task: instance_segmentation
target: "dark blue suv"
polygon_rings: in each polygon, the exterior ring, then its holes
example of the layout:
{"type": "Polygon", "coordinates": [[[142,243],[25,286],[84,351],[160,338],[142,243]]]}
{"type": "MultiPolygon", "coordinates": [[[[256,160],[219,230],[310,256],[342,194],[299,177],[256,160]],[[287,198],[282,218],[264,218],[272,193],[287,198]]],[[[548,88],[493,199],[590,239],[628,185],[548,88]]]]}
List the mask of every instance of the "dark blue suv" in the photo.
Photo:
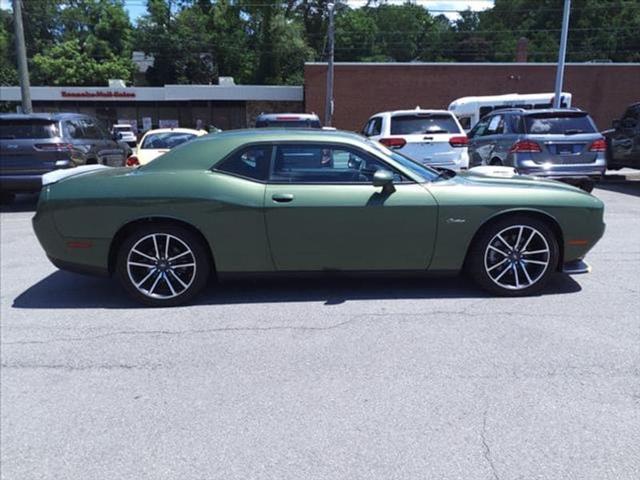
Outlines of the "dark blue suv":
{"type": "Polygon", "coordinates": [[[11,200],[16,192],[36,192],[41,189],[42,175],[52,170],[90,164],[102,164],[112,166],[124,166],[127,146],[113,138],[96,119],[86,115],[73,113],[63,113],[39,114],[0,114],[0,193],[3,201],[11,200]]]}

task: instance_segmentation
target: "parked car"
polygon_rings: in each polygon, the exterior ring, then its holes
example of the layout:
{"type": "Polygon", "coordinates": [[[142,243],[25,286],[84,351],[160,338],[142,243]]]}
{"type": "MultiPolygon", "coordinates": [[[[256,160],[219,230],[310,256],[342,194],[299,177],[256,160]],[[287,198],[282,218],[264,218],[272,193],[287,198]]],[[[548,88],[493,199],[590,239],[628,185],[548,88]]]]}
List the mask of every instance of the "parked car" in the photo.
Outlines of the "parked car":
{"type": "Polygon", "coordinates": [[[86,115],[71,113],[1,114],[0,116],[0,188],[4,200],[10,200],[17,192],[35,192],[40,190],[44,173],[57,169],[89,164],[101,164],[115,166],[124,166],[125,154],[125,146],[114,141],[96,119],[86,115]]]}
{"type": "Polygon", "coordinates": [[[457,171],[468,168],[467,138],[457,118],[451,112],[444,110],[426,110],[417,108],[413,110],[407,110],[384,112],[377,113],[370,118],[362,129],[362,134],[423,164],[432,167],[443,167],[457,171]]]}
{"type": "Polygon", "coordinates": [[[605,149],[606,145],[603,136],[598,132],[594,123],[586,112],[576,109],[549,109],[529,110],[517,108],[494,111],[481,119],[469,133],[469,153],[471,166],[482,165],[501,165],[515,167],[519,173],[560,180],[577,185],[589,191],[593,188],[593,182],[601,178],[606,169],[605,149]]]}
{"type": "Polygon", "coordinates": [[[169,306],[186,302],[203,289],[212,274],[221,279],[244,274],[305,272],[322,274],[339,271],[375,272],[456,273],[464,267],[481,286],[494,294],[511,296],[531,294],[541,290],[554,272],[581,273],[589,271],[582,259],[604,233],[602,201],[567,184],[523,176],[500,178],[471,173],[437,172],[360,135],[335,130],[233,130],[189,141],[136,170],[108,168],[82,174],[85,167],[47,175],[33,223],[37,237],[51,261],[59,267],[73,271],[117,276],[129,293],[140,302],[154,306],[169,306]]]}
{"type": "Polygon", "coordinates": [[[273,113],[269,114],[265,113],[261,113],[256,119],[255,127],[258,128],[274,127],[279,128],[322,128],[322,125],[318,116],[313,113],[309,114],[305,113],[273,113]]]}
{"type": "Polygon", "coordinates": [[[150,130],[145,133],[135,150],[132,156],[127,159],[127,166],[143,165],[181,144],[208,133],[204,130],[198,130],[182,128],[170,128],[168,129],[160,129],[150,130]]]}
{"type": "Polygon", "coordinates": [[[608,168],[616,170],[624,167],[640,169],[640,102],[631,105],[626,109],[621,119],[613,121],[613,129],[602,132],[607,141],[607,162],[608,168]]]}
{"type": "Polygon", "coordinates": [[[137,142],[137,138],[132,126],[128,124],[114,124],[112,128],[112,133],[114,140],[118,141],[119,140],[124,142],[132,148],[135,148],[137,142]]]}

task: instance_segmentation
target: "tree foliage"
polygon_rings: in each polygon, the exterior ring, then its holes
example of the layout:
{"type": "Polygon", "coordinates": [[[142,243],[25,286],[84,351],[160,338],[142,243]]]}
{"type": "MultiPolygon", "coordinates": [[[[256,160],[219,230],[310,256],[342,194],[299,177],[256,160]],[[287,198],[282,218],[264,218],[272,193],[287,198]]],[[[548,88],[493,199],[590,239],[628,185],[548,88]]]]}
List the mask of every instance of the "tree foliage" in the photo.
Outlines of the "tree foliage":
{"type": "MultiPolygon", "coordinates": [[[[179,83],[214,83],[219,75],[232,76],[240,83],[281,84],[301,83],[304,61],[326,61],[328,0],[146,0],[146,13],[132,26],[125,9],[125,0],[49,0],[23,2],[28,55],[34,84],[103,84],[109,78],[132,80],[135,68],[130,59],[132,50],[139,50],[154,57],[154,65],[147,70],[146,81],[152,85],[179,83]]],[[[380,61],[403,62],[426,61],[514,61],[517,40],[522,37],[529,39],[529,61],[556,61],[562,16],[563,0],[496,0],[493,7],[482,12],[462,11],[453,21],[443,15],[432,15],[420,2],[400,4],[377,0],[370,0],[358,9],[339,1],[335,7],[335,57],[337,61],[380,61]]],[[[640,61],[640,2],[631,0],[573,0],[567,61],[609,60],[614,61],[640,61]]],[[[8,11],[0,11],[0,83],[15,83],[15,59],[11,16],[8,11]]]]}

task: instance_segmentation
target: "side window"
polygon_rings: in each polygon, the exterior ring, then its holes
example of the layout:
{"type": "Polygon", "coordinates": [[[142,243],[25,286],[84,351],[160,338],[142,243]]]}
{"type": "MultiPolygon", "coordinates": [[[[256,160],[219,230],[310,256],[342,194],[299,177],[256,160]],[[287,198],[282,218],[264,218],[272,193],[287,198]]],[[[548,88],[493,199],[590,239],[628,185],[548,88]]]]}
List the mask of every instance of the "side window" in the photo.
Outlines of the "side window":
{"type": "Polygon", "coordinates": [[[478,122],[470,132],[469,135],[471,138],[480,136],[485,135],[486,130],[490,120],[490,118],[484,118],[478,122]]]}
{"type": "Polygon", "coordinates": [[[368,137],[371,135],[370,132],[373,121],[374,120],[369,120],[365,125],[362,130],[363,135],[367,136],[368,137]]]}
{"type": "Polygon", "coordinates": [[[215,170],[260,181],[265,181],[268,176],[270,162],[272,151],[272,146],[268,145],[257,145],[248,147],[236,152],[216,166],[215,170]]]}
{"type": "Polygon", "coordinates": [[[461,117],[458,117],[458,120],[461,126],[465,131],[470,129],[471,127],[471,117],[465,116],[461,117]]]}
{"type": "Polygon", "coordinates": [[[369,137],[370,136],[376,136],[381,134],[382,126],[382,119],[381,117],[377,117],[373,119],[372,120],[369,137]]]}
{"type": "Polygon", "coordinates": [[[504,129],[504,121],[502,115],[494,115],[491,119],[486,130],[485,135],[492,135],[499,134],[503,133],[504,129]]]}
{"type": "Polygon", "coordinates": [[[508,121],[509,129],[510,133],[524,133],[524,129],[523,125],[522,116],[520,115],[511,115],[507,117],[508,121]]]}
{"type": "MultiPolygon", "coordinates": [[[[380,169],[393,170],[390,166],[370,154],[348,147],[326,144],[290,144],[292,145],[278,145],[273,170],[270,180],[276,183],[371,183],[375,172],[380,169]]],[[[401,182],[405,180],[400,174],[394,171],[395,176],[394,181],[401,182]]]]}
{"type": "Polygon", "coordinates": [[[102,137],[101,133],[98,128],[94,120],[90,119],[82,119],[80,121],[83,127],[84,131],[84,138],[89,139],[101,139],[102,137]]]}
{"type": "Polygon", "coordinates": [[[69,120],[64,122],[63,127],[66,133],[66,136],[72,139],[84,139],[84,132],[82,126],[79,121],[75,120],[69,120]]]}

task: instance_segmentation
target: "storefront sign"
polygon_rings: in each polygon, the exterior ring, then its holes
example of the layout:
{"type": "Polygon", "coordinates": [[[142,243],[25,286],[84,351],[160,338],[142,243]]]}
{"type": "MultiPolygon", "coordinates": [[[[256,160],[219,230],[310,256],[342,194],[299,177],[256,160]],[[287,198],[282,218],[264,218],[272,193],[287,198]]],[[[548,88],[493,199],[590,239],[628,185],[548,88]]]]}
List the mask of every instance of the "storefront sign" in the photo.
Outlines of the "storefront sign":
{"type": "Polygon", "coordinates": [[[122,91],[99,90],[97,91],[69,91],[61,90],[61,96],[65,98],[124,98],[131,98],[136,97],[136,92],[122,91]]]}

